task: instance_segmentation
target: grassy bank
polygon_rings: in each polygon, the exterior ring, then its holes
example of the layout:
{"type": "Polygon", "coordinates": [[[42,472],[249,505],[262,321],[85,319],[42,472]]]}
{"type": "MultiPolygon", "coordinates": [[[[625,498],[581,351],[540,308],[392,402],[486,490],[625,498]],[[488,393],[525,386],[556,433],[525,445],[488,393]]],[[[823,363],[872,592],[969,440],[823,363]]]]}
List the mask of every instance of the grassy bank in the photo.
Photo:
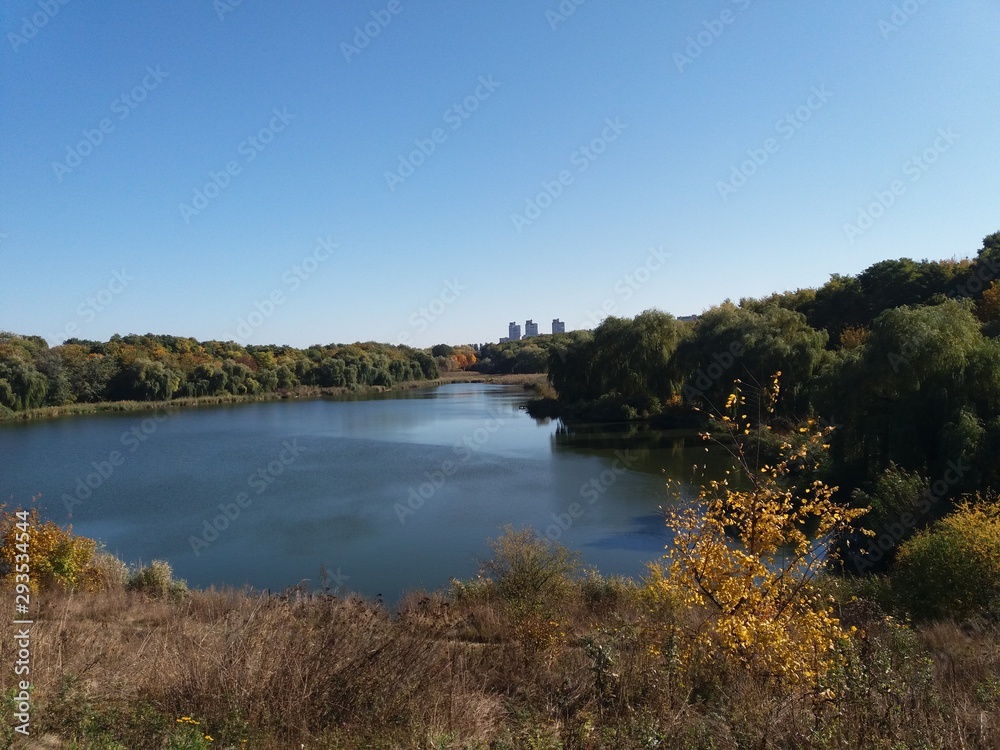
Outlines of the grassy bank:
{"type": "MultiPolygon", "coordinates": [[[[821,695],[788,691],[765,675],[729,666],[679,662],[659,635],[669,626],[696,627],[700,614],[664,606],[634,582],[590,576],[573,579],[536,601],[507,587],[470,582],[447,592],[409,595],[394,614],[362,598],[291,592],[282,597],[232,591],[192,591],[182,595],[120,587],[98,593],[47,592],[36,596],[38,610],[32,630],[32,738],[15,739],[11,701],[3,702],[0,746],[19,748],[185,749],[208,748],[410,749],[555,750],[803,748],[997,748],[1000,744],[1000,635],[995,626],[938,623],[912,628],[887,616],[874,601],[833,587],[842,620],[857,628],[842,672],[821,695]]],[[[0,664],[14,664],[14,628],[8,618],[0,627],[0,664]]],[[[11,670],[4,668],[1,685],[12,696],[11,670]]]]}
{"type": "Polygon", "coordinates": [[[391,387],[377,386],[330,387],[301,386],[294,389],[260,394],[208,396],[178,398],[167,401],[123,401],[84,403],[45,407],[20,411],[0,410],[0,421],[31,421],[70,416],[168,409],[176,409],[293,399],[303,399],[329,397],[363,396],[396,391],[403,391],[431,387],[455,382],[495,383],[527,386],[545,381],[545,374],[531,375],[483,375],[476,373],[459,371],[443,374],[439,379],[405,382],[391,387]]]}
{"type": "Polygon", "coordinates": [[[526,388],[542,387],[547,381],[547,375],[543,373],[504,374],[494,375],[478,373],[473,371],[454,371],[442,373],[440,378],[442,382],[460,382],[483,383],[511,385],[522,385],[526,388]]]}

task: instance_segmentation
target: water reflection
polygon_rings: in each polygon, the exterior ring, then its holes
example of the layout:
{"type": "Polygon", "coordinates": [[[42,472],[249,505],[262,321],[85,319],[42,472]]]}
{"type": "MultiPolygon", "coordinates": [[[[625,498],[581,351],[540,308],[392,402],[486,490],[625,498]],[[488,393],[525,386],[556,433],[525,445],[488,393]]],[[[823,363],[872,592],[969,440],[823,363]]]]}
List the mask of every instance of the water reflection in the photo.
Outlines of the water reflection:
{"type": "Polygon", "coordinates": [[[585,455],[614,455],[622,451],[633,460],[629,469],[649,474],[664,475],[688,484],[700,484],[712,479],[721,479],[732,465],[729,455],[706,443],[695,430],[664,430],[643,423],[565,424],[560,421],[551,438],[554,451],[565,451],[585,455]]]}

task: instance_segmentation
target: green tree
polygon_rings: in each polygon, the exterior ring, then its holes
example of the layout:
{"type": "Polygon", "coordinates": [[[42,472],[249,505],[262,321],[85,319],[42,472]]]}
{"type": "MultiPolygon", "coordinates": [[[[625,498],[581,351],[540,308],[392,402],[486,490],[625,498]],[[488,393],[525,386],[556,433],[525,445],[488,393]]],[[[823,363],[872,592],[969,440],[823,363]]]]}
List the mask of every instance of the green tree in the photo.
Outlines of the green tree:
{"type": "Polygon", "coordinates": [[[34,359],[34,366],[46,379],[47,385],[44,403],[50,406],[56,406],[71,403],[73,399],[70,383],[63,360],[56,350],[46,349],[37,353],[34,359]]]}
{"type": "Polygon", "coordinates": [[[832,444],[838,484],[855,486],[876,476],[891,464],[939,480],[951,465],[971,465],[955,488],[993,482],[997,477],[994,458],[1000,427],[1000,343],[983,337],[969,300],[948,300],[936,306],[902,307],[885,311],[874,320],[867,342],[835,361],[823,375],[817,395],[822,413],[831,414],[841,425],[832,444]]]}
{"type": "Polygon", "coordinates": [[[0,360],[0,404],[12,410],[17,411],[40,407],[44,404],[48,388],[48,382],[43,374],[37,371],[33,365],[14,357],[6,357],[0,360]]]}
{"type": "Polygon", "coordinates": [[[676,378],[672,360],[682,335],[682,328],[671,315],[655,310],[648,310],[632,319],[608,317],[593,331],[592,337],[564,346],[555,346],[549,355],[549,373],[551,382],[559,394],[560,400],[569,403],[606,397],[627,401],[635,399],[668,399],[674,390],[676,378]]]}
{"type": "Polygon", "coordinates": [[[737,380],[760,387],[776,372],[780,372],[782,386],[776,409],[778,416],[805,415],[810,409],[810,388],[813,378],[826,357],[827,333],[810,328],[802,314],[774,306],[765,306],[757,310],[745,309],[728,302],[706,312],[698,319],[693,336],[682,343],[677,352],[678,364],[685,377],[684,394],[688,401],[697,404],[711,404],[718,408],[732,391],[737,380]]]}
{"type": "Polygon", "coordinates": [[[125,367],[112,379],[108,386],[110,400],[162,401],[170,399],[180,385],[180,376],[161,362],[154,362],[147,359],[139,359],[125,367]]]}

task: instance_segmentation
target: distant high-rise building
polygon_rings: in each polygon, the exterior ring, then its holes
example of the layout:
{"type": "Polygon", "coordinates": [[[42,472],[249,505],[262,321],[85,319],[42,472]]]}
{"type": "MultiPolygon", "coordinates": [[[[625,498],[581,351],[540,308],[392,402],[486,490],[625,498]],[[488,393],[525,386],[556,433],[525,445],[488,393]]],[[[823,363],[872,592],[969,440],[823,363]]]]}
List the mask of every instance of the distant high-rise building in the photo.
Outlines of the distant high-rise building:
{"type": "Polygon", "coordinates": [[[521,338],[521,329],[520,325],[515,322],[510,322],[509,325],[508,341],[519,341],[521,338]]]}
{"type": "Polygon", "coordinates": [[[552,320],[552,334],[565,333],[565,323],[561,321],[557,318],[552,320]]]}
{"type": "Polygon", "coordinates": [[[525,329],[524,336],[525,338],[537,336],[538,334],[538,325],[532,321],[533,320],[528,319],[525,324],[525,329]]]}

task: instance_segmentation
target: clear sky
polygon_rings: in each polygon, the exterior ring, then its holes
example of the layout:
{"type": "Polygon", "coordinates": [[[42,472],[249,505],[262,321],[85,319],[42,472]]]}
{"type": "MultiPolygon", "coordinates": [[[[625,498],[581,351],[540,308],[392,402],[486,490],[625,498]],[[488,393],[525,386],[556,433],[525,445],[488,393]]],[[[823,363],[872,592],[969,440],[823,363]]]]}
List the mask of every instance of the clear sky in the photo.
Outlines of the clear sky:
{"type": "Polygon", "coordinates": [[[556,316],[572,328],[591,327],[609,311],[628,316],[654,306],[682,316],[724,300],[822,284],[832,272],[853,273],[888,257],[937,258],[974,255],[983,236],[1000,229],[1000,5],[995,0],[788,2],[745,0],[654,2],[483,0],[478,2],[226,0],[129,1],[4,0],[0,19],[0,329],[45,336],[53,345],[69,334],[91,339],[146,332],[291,345],[369,340],[418,345],[496,340],[513,320],[535,319],[545,333],[556,316]]]}

